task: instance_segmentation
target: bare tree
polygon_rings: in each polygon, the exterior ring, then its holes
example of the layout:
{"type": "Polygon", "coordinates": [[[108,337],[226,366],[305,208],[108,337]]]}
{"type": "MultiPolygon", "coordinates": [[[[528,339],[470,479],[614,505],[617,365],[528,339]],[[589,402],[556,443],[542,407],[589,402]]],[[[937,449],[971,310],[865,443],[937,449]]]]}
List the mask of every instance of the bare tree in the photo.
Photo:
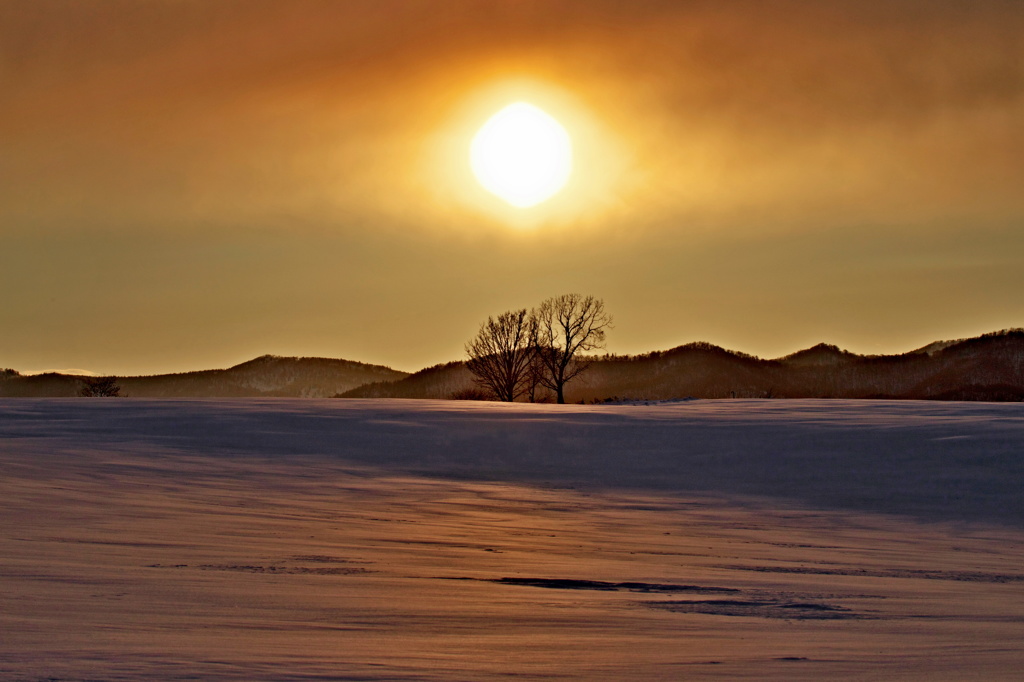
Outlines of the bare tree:
{"type": "Polygon", "coordinates": [[[535,351],[534,342],[536,337],[535,322],[527,309],[502,313],[496,318],[490,317],[482,324],[479,333],[464,347],[468,356],[467,368],[474,374],[475,380],[479,385],[491,391],[499,400],[511,402],[530,391],[530,370],[535,351]]]}
{"type": "MultiPolygon", "coordinates": [[[[534,333],[533,341],[534,353],[526,375],[527,387],[526,394],[530,403],[536,403],[540,399],[546,401],[548,396],[538,396],[538,389],[543,386],[542,382],[546,369],[541,359],[540,354],[536,352],[536,333],[534,333]]],[[[534,317],[534,325],[536,325],[536,320],[534,317]]]]}
{"type": "Polygon", "coordinates": [[[603,347],[606,329],[612,326],[612,317],[605,312],[603,301],[592,296],[582,296],[578,294],[567,294],[545,300],[531,315],[535,318],[536,334],[534,342],[538,359],[544,370],[540,378],[540,383],[555,392],[557,403],[564,404],[564,387],[566,383],[580,374],[589,366],[590,362],[579,357],[579,353],[603,347]]]}
{"type": "Polygon", "coordinates": [[[82,380],[83,384],[80,394],[85,397],[120,397],[120,387],[117,382],[116,377],[89,377],[82,380]]]}

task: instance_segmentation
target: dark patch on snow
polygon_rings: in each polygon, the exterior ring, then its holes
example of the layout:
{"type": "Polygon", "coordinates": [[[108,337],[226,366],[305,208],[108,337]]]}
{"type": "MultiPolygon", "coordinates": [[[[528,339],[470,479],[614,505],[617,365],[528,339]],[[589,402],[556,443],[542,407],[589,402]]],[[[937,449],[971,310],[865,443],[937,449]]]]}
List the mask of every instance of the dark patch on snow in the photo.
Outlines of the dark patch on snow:
{"type": "Polygon", "coordinates": [[[740,617],[755,617],[777,619],[806,620],[841,620],[865,618],[846,608],[826,603],[782,601],[770,599],[761,600],[715,600],[650,602],[648,606],[681,613],[691,613],[740,617]]]}
{"type": "Polygon", "coordinates": [[[617,591],[624,591],[644,593],[677,593],[682,592],[705,593],[738,593],[739,589],[692,585],[670,584],[638,582],[609,582],[593,580],[558,578],[528,578],[504,577],[497,579],[477,579],[483,581],[506,585],[536,587],[550,589],[604,591],[608,592],[617,591]]]}
{"type": "MultiPolygon", "coordinates": [[[[377,571],[358,567],[299,566],[276,564],[267,565],[249,564],[203,564],[194,566],[194,569],[212,571],[224,571],[278,575],[355,575],[373,573],[377,571]]],[[[148,568],[189,568],[188,564],[164,565],[160,564],[149,564],[148,568]]]]}
{"type": "Polygon", "coordinates": [[[834,575],[888,578],[900,578],[955,581],[960,582],[1001,583],[1024,582],[1024,575],[968,571],[948,571],[917,569],[877,569],[850,567],[825,568],[798,566],[749,566],[727,565],[720,568],[758,572],[789,574],[834,575]]]}

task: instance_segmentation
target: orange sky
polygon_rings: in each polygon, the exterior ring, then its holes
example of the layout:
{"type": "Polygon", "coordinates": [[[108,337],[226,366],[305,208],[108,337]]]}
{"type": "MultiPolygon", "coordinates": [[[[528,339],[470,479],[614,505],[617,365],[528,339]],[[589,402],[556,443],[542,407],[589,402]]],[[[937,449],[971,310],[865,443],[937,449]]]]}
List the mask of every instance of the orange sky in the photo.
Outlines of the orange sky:
{"type": "Polygon", "coordinates": [[[0,312],[0,366],[25,370],[75,366],[105,373],[136,374],[227,366],[263,353],[343,357],[410,370],[459,357],[484,317],[571,291],[601,296],[616,319],[608,350],[635,354],[701,339],[771,358],[826,340],[863,354],[902,350],[1024,323],[1024,5],[1015,0],[846,2],[395,1],[123,0],[0,2],[0,312]],[[524,98],[559,118],[574,138],[577,171],[563,195],[526,212],[512,210],[474,184],[467,163],[469,138],[491,112],[524,98]]]}

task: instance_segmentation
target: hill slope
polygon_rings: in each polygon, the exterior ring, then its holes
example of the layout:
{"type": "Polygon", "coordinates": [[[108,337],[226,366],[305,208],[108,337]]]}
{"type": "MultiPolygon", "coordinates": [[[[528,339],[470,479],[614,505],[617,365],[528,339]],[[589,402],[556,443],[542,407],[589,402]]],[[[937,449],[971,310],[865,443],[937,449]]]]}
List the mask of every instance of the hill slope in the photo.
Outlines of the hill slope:
{"type": "MultiPolygon", "coordinates": [[[[861,356],[824,343],[771,361],[700,342],[637,356],[607,356],[595,359],[590,369],[566,387],[569,402],[610,400],[663,400],[690,396],[700,398],[873,398],[1024,401],[1024,329],[1010,329],[970,339],[936,342],[901,355],[861,356]]],[[[458,361],[434,366],[412,374],[351,361],[320,358],[286,358],[267,355],[227,369],[118,379],[123,395],[134,397],[311,397],[448,399],[477,389],[464,362],[458,361]]],[[[22,376],[8,370],[0,371],[0,397],[62,397],[79,395],[82,377],[53,374],[22,376]]]]}
{"type": "Polygon", "coordinates": [[[455,361],[426,368],[397,381],[385,381],[368,384],[341,393],[335,397],[350,398],[400,398],[423,399],[449,399],[463,392],[476,388],[471,374],[463,361],[455,361]]]}
{"type": "MultiPolygon", "coordinates": [[[[399,380],[409,374],[385,367],[338,359],[281,357],[266,355],[229,368],[174,374],[118,378],[122,394],[132,397],[306,397],[313,398],[328,397],[370,382],[399,380]]],[[[77,396],[82,386],[82,378],[52,373],[34,376],[6,375],[7,379],[0,379],[0,396],[19,397],[54,397],[77,396]]]]}
{"type": "MultiPolygon", "coordinates": [[[[692,343],[666,351],[636,356],[610,356],[596,359],[588,371],[567,386],[567,400],[572,402],[616,399],[635,400],[661,400],[691,396],[701,398],[882,398],[971,400],[1024,400],[1024,330],[1014,329],[952,342],[937,342],[912,352],[888,356],[862,356],[823,344],[774,360],[765,360],[705,343],[692,343]]],[[[359,387],[345,393],[340,397],[365,398],[444,398],[473,387],[472,377],[461,361],[429,368],[397,381],[359,387]]]]}

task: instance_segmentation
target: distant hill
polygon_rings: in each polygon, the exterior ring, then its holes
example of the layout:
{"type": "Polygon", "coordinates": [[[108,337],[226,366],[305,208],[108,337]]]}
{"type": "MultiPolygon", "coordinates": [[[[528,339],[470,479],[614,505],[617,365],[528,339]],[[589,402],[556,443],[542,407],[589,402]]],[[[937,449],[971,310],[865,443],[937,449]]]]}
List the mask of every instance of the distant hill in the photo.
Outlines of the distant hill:
{"type": "Polygon", "coordinates": [[[779,359],[780,362],[790,366],[813,366],[838,365],[857,360],[860,356],[841,349],[834,345],[820,343],[808,349],[797,352],[779,359]]]}
{"type": "Polygon", "coordinates": [[[426,368],[396,381],[385,381],[368,384],[341,393],[336,397],[351,398],[401,398],[424,399],[449,399],[476,388],[472,375],[463,361],[455,361],[426,368]]]}
{"type": "MultiPolygon", "coordinates": [[[[767,360],[702,342],[636,356],[606,356],[595,359],[591,368],[565,388],[569,402],[617,400],[662,400],[676,398],[875,398],[1011,401],[1024,400],[1024,329],[1010,329],[969,339],[936,342],[900,355],[862,356],[824,343],[777,359],[767,360]]],[[[267,355],[227,369],[117,379],[123,394],[132,397],[311,397],[448,399],[479,394],[472,376],[462,361],[437,365],[412,374],[351,361],[320,358],[287,358],[267,355]]],[[[54,373],[24,377],[11,370],[0,370],[0,397],[46,397],[79,396],[84,378],[54,373]]]]}
{"type": "MultiPolygon", "coordinates": [[[[117,378],[123,395],[134,397],[298,397],[318,398],[329,397],[367,383],[398,380],[409,375],[386,367],[338,359],[281,357],[266,355],[230,368],[161,375],[117,378]]],[[[17,397],[62,397],[79,395],[83,381],[81,377],[51,373],[31,376],[8,372],[0,375],[0,396],[17,397]]]]}
{"type": "MultiPolygon", "coordinates": [[[[939,342],[900,355],[861,356],[824,343],[778,359],[766,360],[706,343],[692,343],[669,350],[634,356],[608,356],[596,359],[588,371],[566,386],[568,401],[637,400],[660,400],[685,397],[710,398],[880,398],[1013,401],[1024,400],[1024,329],[1011,329],[970,339],[939,342]]],[[[447,398],[474,388],[472,377],[461,361],[428,368],[397,381],[362,386],[344,393],[340,397],[447,398]]]]}

